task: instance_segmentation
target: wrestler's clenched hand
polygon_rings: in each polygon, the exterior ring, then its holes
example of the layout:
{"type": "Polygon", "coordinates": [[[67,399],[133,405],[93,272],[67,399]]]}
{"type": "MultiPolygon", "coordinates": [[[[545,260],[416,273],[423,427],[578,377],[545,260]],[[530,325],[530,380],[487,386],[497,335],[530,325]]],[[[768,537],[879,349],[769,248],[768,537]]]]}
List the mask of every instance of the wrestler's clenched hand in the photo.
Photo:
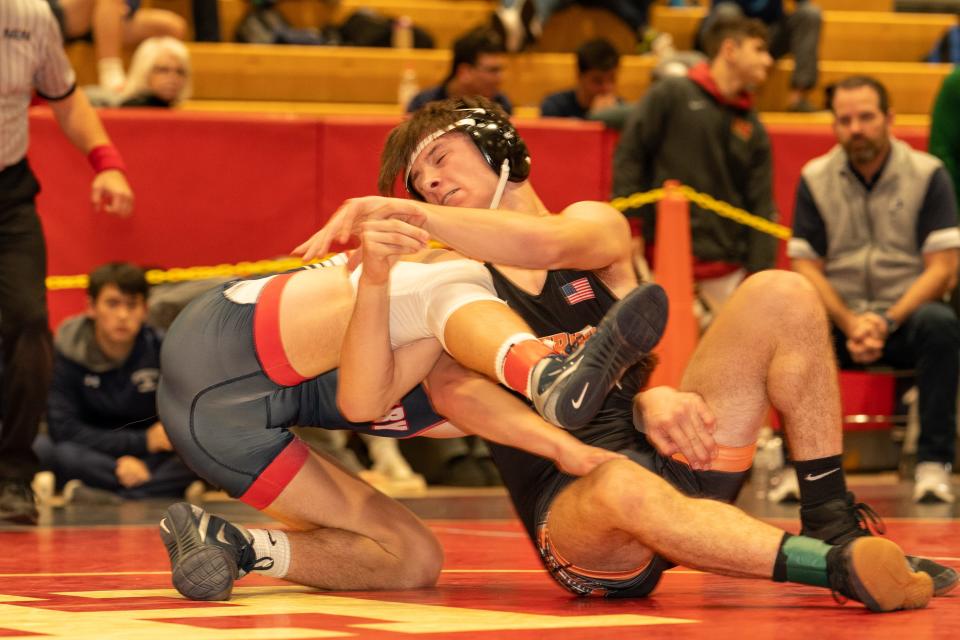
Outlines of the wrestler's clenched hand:
{"type": "Polygon", "coordinates": [[[426,247],[430,235],[422,229],[397,219],[389,219],[368,219],[362,223],[360,232],[363,270],[363,277],[366,281],[379,284],[386,283],[389,279],[390,270],[395,262],[403,255],[413,254],[426,247]]]}
{"type": "Polygon", "coordinates": [[[634,401],[635,426],[644,432],[647,438],[661,454],[668,457],[678,453],[684,456],[694,470],[708,470],[720,451],[713,437],[717,420],[700,395],[696,393],[679,391],[669,387],[662,386],[649,389],[637,395],[634,401]]]}
{"type": "Polygon", "coordinates": [[[422,226],[426,218],[426,213],[419,203],[404,199],[371,196],[346,200],[325,225],[305,242],[296,247],[291,253],[300,256],[305,260],[309,260],[326,255],[334,243],[346,244],[352,236],[360,235],[363,222],[373,219],[396,219],[414,226],[422,226]]]}

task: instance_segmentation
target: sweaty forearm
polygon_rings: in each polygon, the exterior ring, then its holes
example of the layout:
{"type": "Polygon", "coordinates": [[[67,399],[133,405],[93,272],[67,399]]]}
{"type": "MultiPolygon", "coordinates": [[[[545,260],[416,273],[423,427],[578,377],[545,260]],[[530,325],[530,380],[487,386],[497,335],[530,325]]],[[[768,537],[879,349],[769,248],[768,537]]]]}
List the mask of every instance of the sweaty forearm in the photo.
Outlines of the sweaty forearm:
{"type": "Polygon", "coordinates": [[[467,256],[480,261],[511,265],[526,268],[544,268],[541,250],[549,243],[550,218],[499,210],[495,212],[485,209],[458,208],[426,204],[425,208],[429,211],[425,227],[431,236],[467,256]]]}
{"type": "Polygon", "coordinates": [[[373,284],[361,279],[358,287],[355,307],[342,342],[337,400],[340,409],[350,421],[370,420],[384,414],[389,405],[389,390],[393,388],[395,376],[395,362],[389,336],[389,282],[373,284]]]}

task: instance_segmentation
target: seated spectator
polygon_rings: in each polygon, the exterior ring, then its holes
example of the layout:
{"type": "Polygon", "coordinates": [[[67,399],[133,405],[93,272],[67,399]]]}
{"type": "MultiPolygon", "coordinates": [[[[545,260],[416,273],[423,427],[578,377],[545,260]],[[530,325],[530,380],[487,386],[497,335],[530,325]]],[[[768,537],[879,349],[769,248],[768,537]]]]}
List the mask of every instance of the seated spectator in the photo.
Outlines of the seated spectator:
{"type": "Polygon", "coordinates": [[[809,0],[796,0],[794,12],[789,13],[785,10],[783,0],[713,0],[711,11],[701,25],[697,40],[702,43],[702,36],[718,18],[744,16],[760,19],[769,28],[769,45],[771,54],[776,60],[789,53],[794,57],[795,65],[791,80],[791,90],[786,107],[788,111],[811,112],[819,110],[808,101],[809,91],[816,85],[818,74],[818,50],[822,20],[821,10],[809,0]]]}
{"type": "Polygon", "coordinates": [[[166,108],[175,106],[189,98],[192,93],[192,82],[189,52],[182,42],[170,37],[148,38],[139,45],[132,58],[126,85],[120,95],[120,106],[162,107],[166,108]]]}
{"type": "Polygon", "coordinates": [[[440,85],[423,90],[415,96],[406,107],[407,112],[415,111],[428,102],[463,96],[482,96],[498,103],[508,114],[512,112],[512,105],[508,98],[500,92],[506,66],[505,48],[502,40],[491,28],[479,27],[470,31],[456,40],[453,45],[453,58],[450,70],[446,78],[440,85]]]}
{"type": "Polygon", "coordinates": [[[59,485],[66,484],[65,497],[81,500],[110,501],[106,491],[115,497],[133,499],[160,496],[181,496],[197,478],[173,452],[162,424],[158,421],[155,401],[159,372],[160,334],[145,324],[147,284],[143,271],[130,263],[109,263],[94,270],[90,276],[87,314],[65,319],[56,336],[53,380],[48,401],[48,437],[39,437],[35,446],[43,468],[54,471],[59,485]]]}
{"type": "Polygon", "coordinates": [[[105,90],[118,93],[123,89],[126,81],[121,54],[124,47],[132,47],[149,37],[167,36],[183,40],[188,32],[185,20],[175,13],[162,9],[140,8],[141,0],[47,0],[57,18],[65,41],[92,40],[96,51],[99,84],[105,90]]]}
{"type": "Polygon", "coordinates": [[[620,55],[612,45],[604,38],[596,38],[581,45],[577,51],[577,83],[576,88],[548,95],[541,104],[541,117],[564,117],[585,119],[597,118],[597,114],[623,102],[616,92],[620,55]]]}
{"type": "Polygon", "coordinates": [[[879,364],[915,369],[919,400],[920,430],[913,497],[915,501],[954,502],[950,476],[957,434],[957,395],[960,376],[960,329],[955,311],[942,300],[956,284],[960,252],[960,231],[957,226],[957,206],[950,179],[940,160],[892,137],[889,129],[893,116],[885,87],[873,78],[856,76],[840,81],[829,96],[838,146],[803,166],[796,197],[793,237],[787,245],[794,270],[805,276],[820,294],[832,321],[835,346],[841,368],[879,364]]]}
{"type": "Polygon", "coordinates": [[[642,40],[647,29],[649,10],[652,0],[591,0],[587,2],[580,0],[502,0],[492,19],[492,25],[505,41],[508,52],[519,52],[539,38],[544,24],[557,12],[573,4],[582,4],[609,10],[627,24],[637,35],[642,40]]]}
{"type": "MultiPolygon", "coordinates": [[[[753,89],[764,82],[772,62],[766,47],[766,27],[758,20],[742,17],[716,21],[705,37],[710,62],[692,67],[687,77],[667,77],[656,82],[630,114],[614,155],[613,194],[618,198],[662,186],[669,178],[769,220],[777,217],[772,190],[772,165],[769,139],[753,105],[753,89]]],[[[694,274],[699,296],[707,310],[701,316],[701,326],[705,326],[747,274],[774,266],[776,239],[690,203],[694,274]]],[[[625,212],[649,244],[655,237],[656,209],[651,205],[625,212]]]]}

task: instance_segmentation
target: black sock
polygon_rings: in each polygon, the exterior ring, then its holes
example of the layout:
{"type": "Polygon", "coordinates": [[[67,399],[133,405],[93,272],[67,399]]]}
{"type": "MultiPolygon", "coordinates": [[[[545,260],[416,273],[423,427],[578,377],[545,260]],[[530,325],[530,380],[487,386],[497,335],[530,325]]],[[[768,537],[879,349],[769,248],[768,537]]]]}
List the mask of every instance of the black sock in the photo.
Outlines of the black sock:
{"type": "Polygon", "coordinates": [[[842,455],[838,455],[812,460],[793,462],[797,475],[802,507],[816,506],[834,499],[845,499],[847,491],[844,472],[842,466],[842,455]]]}

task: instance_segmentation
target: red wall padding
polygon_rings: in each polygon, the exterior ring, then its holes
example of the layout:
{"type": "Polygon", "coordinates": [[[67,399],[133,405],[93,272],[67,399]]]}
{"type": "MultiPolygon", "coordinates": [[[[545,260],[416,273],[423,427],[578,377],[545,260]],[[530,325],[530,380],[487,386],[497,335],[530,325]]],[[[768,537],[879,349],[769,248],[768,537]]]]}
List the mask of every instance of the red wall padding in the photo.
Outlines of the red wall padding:
{"type": "MultiPolygon", "coordinates": [[[[88,190],[93,176],[84,159],[63,137],[47,108],[34,108],[31,113],[31,161],[44,189],[37,202],[47,235],[49,272],[55,275],[80,274],[108,260],[130,260],[147,265],[178,267],[264,259],[283,255],[318,228],[345,198],[374,193],[381,145],[397,118],[355,117],[243,116],[137,110],[108,110],[99,112],[112,138],[124,155],[136,197],[136,211],[129,220],[91,211],[88,190]]],[[[617,136],[593,122],[521,121],[517,124],[533,155],[532,180],[547,207],[555,211],[576,200],[609,198],[612,158],[617,136]]],[[[829,126],[769,126],[773,147],[776,198],[785,224],[790,222],[794,189],[803,163],[830,148],[833,141],[829,126]]],[[[51,324],[83,308],[82,292],[58,291],[50,293],[51,324]]],[[[900,136],[918,148],[926,148],[925,130],[898,131],[900,136]]]]}

